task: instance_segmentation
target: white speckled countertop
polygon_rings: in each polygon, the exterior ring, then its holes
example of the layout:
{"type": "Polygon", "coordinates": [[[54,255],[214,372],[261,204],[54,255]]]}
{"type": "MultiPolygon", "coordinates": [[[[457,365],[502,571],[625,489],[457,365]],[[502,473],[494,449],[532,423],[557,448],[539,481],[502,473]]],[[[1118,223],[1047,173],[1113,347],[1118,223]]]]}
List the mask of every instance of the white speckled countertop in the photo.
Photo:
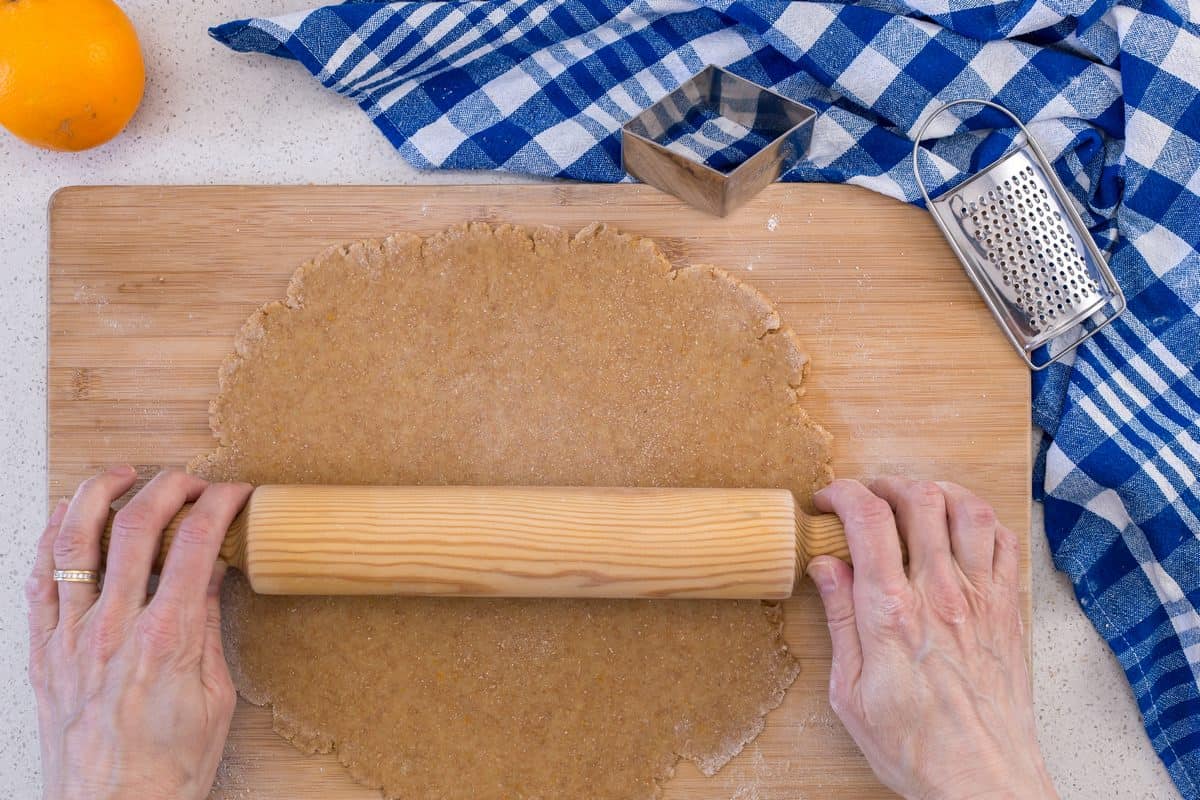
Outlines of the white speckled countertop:
{"type": "MultiPolygon", "coordinates": [[[[46,509],[45,392],[46,205],[53,191],[64,185],[119,183],[439,183],[498,180],[489,174],[417,173],[406,166],[354,105],[319,87],[299,65],[260,56],[239,56],[214,43],[206,34],[208,25],[234,18],[282,13],[306,4],[281,0],[213,0],[203,4],[145,0],[121,0],[141,36],[148,74],[147,97],[128,130],[111,143],[81,155],[36,151],[0,130],[0,413],[0,514],[6,533],[0,540],[0,605],[4,610],[0,631],[0,798],[33,798],[39,795],[39,760],[32,695],[27,682],[23,584],[46,509]]],[[[1053,570],[1039,520],[1034,522],[1033,553],[1035,686],[1040,737],[1051,774],[1064,798],[1172,798],[1177,794],[1144,735],[1138,713],[1115,659],[1078,609],[1067,581],[1053,570]]]]}

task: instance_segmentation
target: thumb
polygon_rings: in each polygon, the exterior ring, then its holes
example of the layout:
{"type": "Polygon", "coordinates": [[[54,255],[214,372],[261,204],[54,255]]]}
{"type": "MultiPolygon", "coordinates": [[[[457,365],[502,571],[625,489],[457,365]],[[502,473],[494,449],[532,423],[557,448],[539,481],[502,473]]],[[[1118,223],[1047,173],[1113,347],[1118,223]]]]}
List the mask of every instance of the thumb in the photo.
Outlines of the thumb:
{"type": "Polygon", "coordinates": [[[863,656],[856,622],[853,593],[853,572],[850,566],[839,559],[829,556],[818,556],[808,564],[807,573],[816,585],[823,604],[831,637],[832,655],[830,682],[830,700],[835,712],[841,713],[861,675],[863,656]]]}

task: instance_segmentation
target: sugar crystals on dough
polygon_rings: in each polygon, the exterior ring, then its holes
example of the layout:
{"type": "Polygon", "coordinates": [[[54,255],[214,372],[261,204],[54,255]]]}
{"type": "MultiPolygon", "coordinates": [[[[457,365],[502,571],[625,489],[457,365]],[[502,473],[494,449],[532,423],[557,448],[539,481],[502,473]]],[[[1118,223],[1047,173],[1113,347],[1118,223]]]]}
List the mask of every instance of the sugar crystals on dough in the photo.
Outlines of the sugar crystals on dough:
{"type": "MultiPolygon", "coordinates": [[[[759,486],[790,488],[804,501],[829,478],[829,437],[799,406],[807,358],[768,300],[718,268],[672,268],[653,243],[596,225],[572,235],[558,229],[470,224],[426,238],[406,235],[334,248],[297,270],[284,301],[267,304],[248,320],[221,372],[211,423],[220,445],[191,466],[206,477],[258,483],[759,486]]],[[[304,751],[335,751],[357,779],[395,798],[651,798],[682,757],[713,773],[755,736],[798,671],[782,640],[780,608],[759,602],[486,600],[256,596],[236,577],[225,589],[225,644],[240,692],[252,702],[272,705],[276,729],[304,751]]]]}

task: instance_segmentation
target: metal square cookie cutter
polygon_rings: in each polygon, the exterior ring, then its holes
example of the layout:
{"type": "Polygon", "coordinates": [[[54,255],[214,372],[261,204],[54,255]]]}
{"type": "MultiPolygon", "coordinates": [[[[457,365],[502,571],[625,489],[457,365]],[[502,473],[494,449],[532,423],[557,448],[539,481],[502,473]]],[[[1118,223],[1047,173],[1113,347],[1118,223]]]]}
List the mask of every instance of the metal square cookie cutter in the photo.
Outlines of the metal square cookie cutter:
{"type": "Polygon", "coordinates": [[[622,129],[622,166],[627,173],[708,213],[725,216],[793,166],[807,151],[817,111],[711,64],[668,95],[626,123],[622,129]],[[728,169],[711,166],[702,159],[701,152],[678,136],[680,129],[689,130],[699,148],[720,156],[729,147],[740,157],[747,146],[755,140],[767,142],[743,160],[733,160],[728,169]],[[696,124],[696,120],[714,126],[712,137],[696,124]]]}
{"type": "Polygon", "coordinates": [[[914,174],[927,207],[943,234],[1014,347],[1033,370],[1043,370],[1105,327],[1126,309],[1124,294],[1042,150],[1019,119],[1002,105],[983,100],[963,99],[944,104],[927,118],[916,134],[912,157],[914,174]],[[961,104],[983,105],[1002,112],[1016,123],[1025,142],[934,200],[930,198],[918,167],[922,136],[932,121],[948,109],[961,104]],[[1063,346],[1055,355],[1038,356],[1036,351],[1046,343],[1063,346]]]}

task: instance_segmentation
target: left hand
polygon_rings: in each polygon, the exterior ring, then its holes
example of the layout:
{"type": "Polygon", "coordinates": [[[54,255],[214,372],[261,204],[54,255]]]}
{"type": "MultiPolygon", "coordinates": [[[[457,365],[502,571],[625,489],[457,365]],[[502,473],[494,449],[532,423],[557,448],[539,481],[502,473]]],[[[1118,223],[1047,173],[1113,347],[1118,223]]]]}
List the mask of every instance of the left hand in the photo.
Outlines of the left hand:
{"type": "Polygon", "coordinates": [[[236,697],[222,651],[218,592],[225,568],[216,557],[227,528],[252,491],[246,484],[212,484],[178,471],[161,472],[116,515],[102,592],[95,583],[54,582],[53,569],[101,570],[100,538],[112,502],[129,490],[137,477],[131,466],[116,467],[81,484],[71,502],[60,501],[39,541],[35,564],[27,585],[30,635],[30,676],[37,700],[45,798],[57,800],[118,798],[139,800],[203,798],[208,795],[222,752],[236,697]],[[148,583],[163,529],[185,502],[195,502],[172,543],[154,596],[148,597],[148,583]]]}

